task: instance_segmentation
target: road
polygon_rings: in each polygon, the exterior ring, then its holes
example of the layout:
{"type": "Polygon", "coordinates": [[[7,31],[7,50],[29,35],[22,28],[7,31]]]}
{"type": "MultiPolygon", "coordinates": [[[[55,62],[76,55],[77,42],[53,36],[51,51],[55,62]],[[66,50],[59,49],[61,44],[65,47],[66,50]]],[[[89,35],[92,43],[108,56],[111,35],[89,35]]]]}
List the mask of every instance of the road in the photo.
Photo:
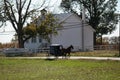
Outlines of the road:
{"type": "Polygon", "coordinates": [[[6,57],[9,59],[68,59],[77,60],[75,59],[81,60],[79,59],[84,60],[109,60],[120,61],[120,57],[83,57],[79,56],[81,57],[77,56],[73,56],[65,58],[64,57],[60,57],[56,58],[52,56],[48,57],[6,57]]]}

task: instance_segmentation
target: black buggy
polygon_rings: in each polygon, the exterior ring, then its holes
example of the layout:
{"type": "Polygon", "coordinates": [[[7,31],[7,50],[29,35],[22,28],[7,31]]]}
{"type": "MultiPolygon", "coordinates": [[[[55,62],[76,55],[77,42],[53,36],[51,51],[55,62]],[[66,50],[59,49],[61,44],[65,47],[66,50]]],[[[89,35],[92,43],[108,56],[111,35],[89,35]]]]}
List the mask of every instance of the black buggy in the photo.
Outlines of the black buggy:
{"type": "Polygon", "coordinates": [[[49,57],[51,55],[52,55],[56,57],[60,56],[64,56],[64,54],[62,50],[63,46],[62,48],[62,45],[58,44],[52,44],[50,47],[49,57]]]}

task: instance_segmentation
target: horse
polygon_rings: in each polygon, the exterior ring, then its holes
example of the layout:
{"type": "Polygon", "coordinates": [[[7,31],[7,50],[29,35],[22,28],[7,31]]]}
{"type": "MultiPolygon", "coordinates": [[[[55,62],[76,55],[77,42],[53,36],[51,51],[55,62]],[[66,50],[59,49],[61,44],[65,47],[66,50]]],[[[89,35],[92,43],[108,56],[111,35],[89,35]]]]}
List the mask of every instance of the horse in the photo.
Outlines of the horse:
{"type": "Polygon", "coordinates": [[[71,45],[67,48],[64,48],[62,47],[61,51],[64,56],[66,57],[68,55],[70,58],[70,54],[72,50],[73,49],[74,49],[73,45],[71,45]]]}

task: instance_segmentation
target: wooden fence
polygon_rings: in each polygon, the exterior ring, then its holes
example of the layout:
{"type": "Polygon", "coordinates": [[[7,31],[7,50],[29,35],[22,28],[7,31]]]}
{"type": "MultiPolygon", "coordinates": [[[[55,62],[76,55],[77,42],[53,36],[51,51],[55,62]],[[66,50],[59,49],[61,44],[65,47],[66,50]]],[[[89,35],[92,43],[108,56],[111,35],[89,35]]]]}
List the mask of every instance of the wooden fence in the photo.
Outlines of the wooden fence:
{"type": "Polygon", "coordinates": [[[95,47],[94,45],[94,50],[119,50],[119,45],[96,45],[95,47]]]}

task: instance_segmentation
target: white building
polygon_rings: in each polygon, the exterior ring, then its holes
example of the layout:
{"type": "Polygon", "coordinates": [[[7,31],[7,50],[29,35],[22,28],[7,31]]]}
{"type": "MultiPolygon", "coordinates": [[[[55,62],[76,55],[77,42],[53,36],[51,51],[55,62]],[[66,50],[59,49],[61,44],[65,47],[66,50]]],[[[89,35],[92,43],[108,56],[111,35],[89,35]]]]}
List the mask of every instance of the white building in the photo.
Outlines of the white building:
{"type": "MultiPolygon", "coordinates": [[[[64,46],[62,47],[67,47],[71,45],[75,46],[74,47],[75,52],[76,51],[83,50],[81,51],[89,50],[93,50],[93,34],[95,30],[89,25],[83,21],[82,20],[82,19],[75,14],[71,13],[64,13],[60,14],[57,14],[56,17],[60,20],[58,21],[63,22],[63,28],[60,30],[58,30],[58,35],[54,36],[54,34],[51,39],[51,43],[54,44],[60,44],[64,46]]],[[[41,37],[35,37],[37,38],[33,38],[29,39],[29,41],[25,43],[25,48],[34,49],[36,49],[47,46],[47,41],[43,39],[39,38],[41,37]]]]}

